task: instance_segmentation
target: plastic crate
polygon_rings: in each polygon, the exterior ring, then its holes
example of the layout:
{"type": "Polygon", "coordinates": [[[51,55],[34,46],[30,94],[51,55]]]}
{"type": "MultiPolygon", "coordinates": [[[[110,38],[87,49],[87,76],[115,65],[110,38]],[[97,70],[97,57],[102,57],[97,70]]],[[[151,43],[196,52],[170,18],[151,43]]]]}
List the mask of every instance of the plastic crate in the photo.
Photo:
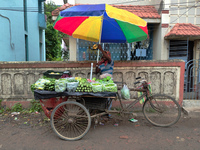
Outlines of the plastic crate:
{"type": "Polygon", "coordinates": [[[87,109],[91,109],[104,110],[108,108],[108,99],[106,98],[99,98],[87,97],[82,99],[84,99],[84,101],[80,100],[78,102],[82,103],[87,109]],[[84,102],[85,100],[85,104],[84,102]]]}
{"type": "Polygon", "coordinates": [[[63,76],[63,72],[56,71],[52,70],[49,70],[43,73],[43,75],[47,77],[52,78],[58,79],[61,78],[62,74],[63,76]],[[54,74],[51,74],[52,73],[54,74]]]}

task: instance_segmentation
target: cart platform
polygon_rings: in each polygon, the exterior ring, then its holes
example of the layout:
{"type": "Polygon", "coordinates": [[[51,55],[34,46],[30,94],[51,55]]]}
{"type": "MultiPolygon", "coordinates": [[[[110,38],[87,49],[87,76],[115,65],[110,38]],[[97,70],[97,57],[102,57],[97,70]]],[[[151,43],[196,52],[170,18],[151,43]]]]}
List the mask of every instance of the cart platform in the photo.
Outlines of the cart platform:
{"type": "Polygon", "coordinates": [[[55,98],[53,97],[69,96],[74,96],[91,97],[89,96],[94,97],[92,96],[96,97],[109,98],[113,98],[117,97],[117,93],[115,92],[95,92],[97,93],[89,92],[66,92],[68,91],[60,92],[51,91],[39,90],[34,90],[34,96],[36,100],[44,99],[55,98]]]}

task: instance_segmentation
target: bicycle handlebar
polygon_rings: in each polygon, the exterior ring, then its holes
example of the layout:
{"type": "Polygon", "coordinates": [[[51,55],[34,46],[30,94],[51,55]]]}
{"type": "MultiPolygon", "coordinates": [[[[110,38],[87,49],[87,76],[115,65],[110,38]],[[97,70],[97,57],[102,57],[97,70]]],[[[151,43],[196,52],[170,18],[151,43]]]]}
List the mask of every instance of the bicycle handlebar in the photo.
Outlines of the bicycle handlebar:
{"type": "Polygon", "coordinates": [[[147,80],[140,78],[142,77],[136,77],[136,80],[141,79],[140,81],[134,82],[134,84],[136,84],[141,83],[146,81],[147,80]]]}
{"type": "MultiPolygon", "coordinates": [[[[141,77],[137,77],[135,78],[136,80],[141,79],[141,77]]],[[[133,83],[136,84],[140,83],[140,81],[136,81],[136,82],[133,83]]]]}

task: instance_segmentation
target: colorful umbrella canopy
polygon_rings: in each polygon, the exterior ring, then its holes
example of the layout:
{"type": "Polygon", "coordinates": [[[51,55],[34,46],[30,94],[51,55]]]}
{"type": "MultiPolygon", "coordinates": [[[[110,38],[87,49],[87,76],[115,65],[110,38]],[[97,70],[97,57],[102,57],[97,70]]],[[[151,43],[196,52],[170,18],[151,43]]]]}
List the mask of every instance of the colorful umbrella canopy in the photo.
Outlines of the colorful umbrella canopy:
{"type": "Polygon", "coordinates": [[[94,42],[105,43],[124,43],[128,42],[128,43],[145,40],[148,36],[147,24],[144,20],[130,12],[120,9],[113,7],[107,4],[97,4],[93,5],[77,5],[67,9],[61,11],[54,24],[54,29],[58,30],[75,38],[81,39],[94,42]]]}

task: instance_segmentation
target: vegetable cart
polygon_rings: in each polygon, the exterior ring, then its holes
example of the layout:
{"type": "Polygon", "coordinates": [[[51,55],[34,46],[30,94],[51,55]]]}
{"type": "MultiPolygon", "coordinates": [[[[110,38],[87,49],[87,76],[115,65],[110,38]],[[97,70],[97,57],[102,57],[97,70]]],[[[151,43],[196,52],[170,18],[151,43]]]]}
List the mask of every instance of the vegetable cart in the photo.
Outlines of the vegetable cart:
{"type": "Polygon", "coordinates": [[[117,98],[118,94],[115,92],[98,92],[94,93],[90,92],[69,92],[65,91],[60,93],[53,91],[36,90],[35,89],[34,94],[36,100],[40,100],[40,102],[45,113],[48,118],[50,118],[51,126],[53,130],[61,139],[68,140],[77,140],[83,137],[88,131],[91,125],[91,120],[96,117],[103,115],[108,114],[107,109],[110,104],[112,100],[112,99],[117,98]],[[91,115],[88,111],[92,109],[97,109],[102,111],[103,112],[97,114],[91,115]]]}
{"type": "Polygon", "coordinates": [[[135,91],[140,93],[139,97],[135,98],[136,99],[124,108],[122,104],[121,97],[118,92],[66,92],[68,91],[61,92],[38,90],[34,90],[34,95],[36,100],[40,100],[43,109],[46,115],[50,118],[51,126],[53,130],[61,139],[68,140],[77,140],[82,138],[88,131],[91,125],[91,119],[107,114],[112,113],[116,113],[123,116],[126,114],[133,114],[133,106],[139,102],[142,104],[142,111],[147,121],[156,126],[165,127],[170,126],[174,124],[180,119],[181,113],[181,108],[177,101],[174,98],[164,94],[158,94],[152,95],[150,86],[147,81],[139,77],[135,83],[136,84],[140,83],[142,85],[138,87],[140,88],[128,89],[131,91],[135,91]],[[111,99],[118,99],[120,103],[121,107],[121,111],[113,110],[108,110],[109,103],[113,100],[111,99]],[[96,109],[103,111],[94,115],[90,113],[90,109],[96,109]],[[75,99],[72,102],[71,99],[75,99]]]}

